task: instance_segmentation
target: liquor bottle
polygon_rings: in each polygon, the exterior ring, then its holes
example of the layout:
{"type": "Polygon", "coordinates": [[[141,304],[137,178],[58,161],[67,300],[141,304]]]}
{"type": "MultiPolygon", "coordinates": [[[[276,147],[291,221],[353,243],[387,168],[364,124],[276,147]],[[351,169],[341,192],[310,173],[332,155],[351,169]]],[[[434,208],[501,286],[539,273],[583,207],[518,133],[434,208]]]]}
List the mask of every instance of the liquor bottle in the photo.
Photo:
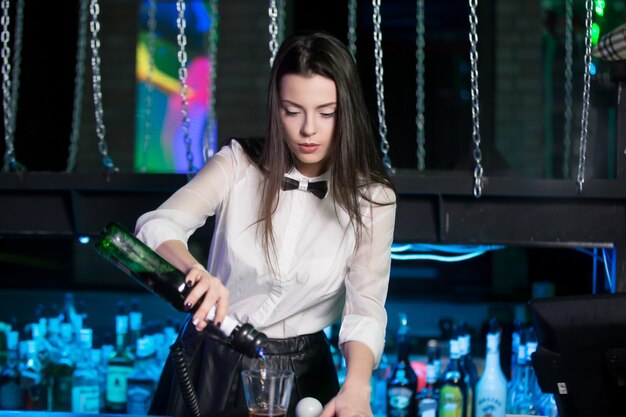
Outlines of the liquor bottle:
{"type": "MultiPolygon", "coordinates": [[[[20,383],[23,394],[23,409],[30,411],[43,411],[47,410],[47,388],[44,382],[44,377],[43,366],[40,357],[40,349],[41,343],[36,340],[26,340],[26,356],[20,371],[20,383]]],[[[39,326],[32,327],[33,332],[33,336],[39,335],[39,326]]]]}
{"type": "Polygon", "coordinates": [[[0,321],[0,373],[6,368],[8,352],[7,346],[7,342],[8,334],[11,330],[10,326],[6,323],[0,321]]]}
{"type": "Polygon", "coordinates": [[[435,356],[436,354],[435,349],[429,349],[427,353],[428,357],[426,368],[426,385],[423,390],[418,393],[417,398],[417,417],[436,417],[438,409],[438,393],[435,392],[435,385],[437,380],[437,376],[435,356]]]}
{"type": "Polygon", "coordinates": [[[105,228],[95,243],[95,249],[103,257],[111,262],[141,285],[170,304],[174,308],[179,311],[185,311],[184,302],[190,290],[185,284],[185,275],[118,224],[110,223],[105,228]]]}
{"type": "Polygon", "coordinates": [[[100,392],[100,413],[106,413],[106,399],[107,377],[108,364],[110,359],[115,355],[115,347],[110,344],[104,344],[98,349],[94,349],[92,352],[95,368],[98,372],[100,392]]]}
{"type": "Polygon", "coordinates": [[[500,362],[500,332],[496,320],[491,320],[488,333],[486,339],[486,345],[487,349],[485,363],[485,369],[476,386],[476,400],[475,405],[476,417],[504,417],[505,413],[507,396],[507,381],[502,370],[500,362]]]}
{"type": "Polygon", "coordinates": [[[525,374],[524,370],[526,366],[526,342],[524,333],[521,333],[520,338],[520,342],[517,348],[517,357],[515,363],[515,367],[514,378],[509,383],[507,387],[507,413],[516,414],[517,407],[524,390],[525,382],[525,374]]]}
{"type": "MultiPolygon", "coordinates": [[[[507,392],[512,392],[513,388],[513,381],[517,379],[517,372],[518,352],[523,331],[523,324],[521,320],[516,319],[513,323],[513,328],[511,338],[511,350],[510,373],[510,378],[507,387],[507,392]]],[[[507,409],[507,412],[511,411],[507,409]]],[[[510,404],[510,402],[506,404],[510,404]]]]}
{"type": "Polygon", "coordinates": [[[523,364],[520,364],[520,370],[521,376],[518,381],[513,399],[513,410],[516,414],[531,415],[539,415],[541,406],[540,402],[542,394],[537,382],[535,373],[531,361],[531,355],[537,350],[537,343],[533,328],[529,326],[526,330],[526,342],[523,350],[520,345],[520,351],[524,350],[525,356],[523,364]]]}
{"type": "Polygon", "coordinates": [[[19,410],[22,406],[22,396],[20,382],[18,346],[19,333],[16,331],[8,331],[6,342],[7,348],[7,355],[5,368],[0,375],[0,409],[5,410],[19,410]]]}
{"type": "Polygon", "coordinates": [[[442,372],[441,348],[438,341],[435,339],[430,339],[427,343],[427,354],[430,358],[431,351],[433,358],[433,367],[435,371],[435,376],[436,380],[435,387],[436,393],[439,390],[442,372]]]}
{"type": "Polygon", "coordinates": [[[450,359],[443,374],[443,381],[440,392],[439,405],[439,417],[463,417],[463,412],[465,408],[465,400],[466,387],[465,380],[463,376],[460,361],[459,341],[454,335],[450,342],[450,359]]]}
{"type": "Polygon", "coordinates": [[[98,372],[96,368],[96,364],[92,361],[93,339],[93,333],[92,329],[86,328],[81,328],[79,335],[79,355],[76,366],[72,376],[72,412],[77,413],[99,413],[100,409],[100,400],[98,372]]]}
{"type": "Polygon", "coordinates": [[[128,375],[127,386],[127,414],[143,415],[147,415],[157,385],[159,373],[155,366],[156,354],[153,338],[148,337],[144,337],[137,340],[136,345],[136,349],[135,366],[132,372],[128,375]]]}
{"type": "Polygon", "coordinates": [[[140,311],[138,302],[136,299],[132,299],[129,314],[129,322],[128,345],[130,348],[132,354],[134,355],[136,350],[137,342],[141,336],[142,328],[142,312],[140,311]]]}
{"type": "MultiPolygon", "coordinates": [[[[185,285],[185,275],[118,224],[110,223],[105,228],[97,240],[95,246],[97,252],[106,259],[114,264],[141,285],[170,304],[174,308],[180,311],[184,311],[184,301],[191,289],[185,285]]],[[[234,349],[250,357],[259,357],[262,344],[266,339],[266,335],[258,331],[249,323],[240,323],[234,318],[226,316],[219,328],[224,335],[229,338],[234,349]]],[[[216,309],[214,305],[207,316],[207,321],[213,321],[216,309]]],[[[201,303],[196,302],[196,307],[201,303]]]]}
{"type": "Polygon", "coordinates": [[[59,318],[60,322],[70,324],[74,334],[73,333],[72,338],[78,338],[78,334],[82,325],[82,318],[78,312],[76,308],[74,294],[69,292],[64,295],[63,307],[59,318]]]}
{"type": "Polygon", "coordinates": [[[71,323],[65,322],[61,322],[57,341],[55,342],[54,349],[50,351],[50,361],[48,365],[49,389],[50,397],[48,405],[52,411],[71,411],[72,376],[75,365],[75,347],[73,343],[73,327],[71,323]]]}
{"type": "Polygon", "coordinates": [[[408,334],[409,328],[405,314],[400,314],[400,326],[397,335],[397,339],[398,355],[396,364],[393,367],[387,382],[387,417],[415,417],[416,409],[417,376],[411,366],[409,355],[409,345],[408,334]]]}
{"type": "Polygon", "coordinates": [[[108,362],[105,407],[106,411],[113,414],[126,412],[127,404],[127,376],[132,371],[133,365],[133,360],[128,351],[127,347],[128,325],[128,315],[126,314],[125,303],[119,301],[117,314],[115,318],[116,322],[116,347],[115,352],[108,362]]]}
{"type": "Polygon", "coordinates": [[[466,384],[465,408],[464,415],[466,417],[474,417],[474,398],[475,388],[478,378],[477,371],[471,353],[471,336],[467,327],[467,323],[463,321],[459,326],[459,337],[458,335],[460,354],[460,361],[466,384]]]}

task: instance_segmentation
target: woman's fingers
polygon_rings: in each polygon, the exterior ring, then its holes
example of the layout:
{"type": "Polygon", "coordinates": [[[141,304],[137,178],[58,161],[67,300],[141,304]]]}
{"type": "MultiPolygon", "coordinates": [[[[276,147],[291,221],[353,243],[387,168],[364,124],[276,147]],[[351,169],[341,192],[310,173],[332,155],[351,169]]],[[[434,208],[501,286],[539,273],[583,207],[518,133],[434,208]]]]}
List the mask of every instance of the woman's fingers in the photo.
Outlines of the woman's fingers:
{"type": "Polygon", "coordinates": [[[185,301],[185,309],[190,310],[196,307],[196,310],[193,315],[192,322],[198,331],[202,331],[207,325],[207,321],[212,320],[216,325],[220,325],[227,313],[229,298],[229,294],[227,290],[219,279],[211,275],[202,267],[197,268],[195,266],[191,268],[186,277],[186,284],[192,288],[185,301]],[[209,312],[213,309],[214,305],[216,308],[214,315],[209,316],[209,312]]]}

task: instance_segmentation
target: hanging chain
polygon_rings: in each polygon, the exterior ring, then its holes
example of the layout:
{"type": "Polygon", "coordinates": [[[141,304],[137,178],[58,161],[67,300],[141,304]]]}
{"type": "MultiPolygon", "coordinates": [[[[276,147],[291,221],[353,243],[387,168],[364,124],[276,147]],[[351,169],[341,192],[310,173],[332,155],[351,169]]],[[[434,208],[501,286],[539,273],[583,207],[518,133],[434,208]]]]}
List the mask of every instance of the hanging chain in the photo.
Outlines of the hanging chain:
{"type": "Polygon", "coordinates": [[[348,5],[348,35],[347,33],[349,51],[356,63],[357,43],[357,0],[349,0],[348,5]]]}
{"type": "Polygon", "coordinates": [[[177,56],[180,65],[178,73],[180,85],[179,90],[181,98],[181,107],[182,121],[183,139],[186,150],[186,156],[188,163],[188,175],[193,174],[195,170],[193,163],[193,155],[191,149],[191,139],[189,134],[190,122],[188,114],[189,105],[188,98],[189,88],[187,82],[188,71],[186,66],[187,62],[187,56],[186,49],[187,39],[185,33],[186,26],[185,11],[186,7],[185,0],[177,0],[176,6],[178,11],[177,24],[179,31],[177,38],[179,49],[177,56]]]}
{"type": "Polygon", "coordinates": [[[477,12],[478,0],[469,0],[470,8],[470,13],[469,17],[470,25],[470,50],[471,72],[471,92],[472,126],[472,137],[474,145],[473,155],[475,164],[473,175],[474,181],[473,193],[476,198],[480,198],[482,194],[483,168],[481,164],[482,160],[482,153],[480,147],[481,138],[480,135],[480,119],[479,115],[480,111],[479,103],[478,66],[478,52],[477,48],[478,36],[477,30],[478,20],[477,12]]]}
{"type": "Polygon", "coordinates": [[[9,44],[10,38],[9,26],[10,22],[9,12],[10,4],[9,0],[2,0],[1,4],[2,10],[2,16],[0,22],[2,26],[2,30],[0,38],[2,42],[2,48],[1,52],[2,58],[2,79],[3,109],[4,111],[3,118],[5,133],[5,143],[6,147],[5,151],[3,171],[9,171],[13,172],[22,170],[23,166],[15,159],[14,138],[14,126],[15,126],[13,110],[13,101],[11,95],[12,91],[11,84],[11,64],[9,60],[11,53],[9,44]]]}
{"type": "Polygon", "coordinates": [[[96,127],[96,133],[99,140],[98,145],[99,151],[102,157],[102,161],[107,171],[119,171],[112,159],[108,154],[108,148],[105,139],[105,133],[104,116],[102,98],[100,65],[101,61],[99,54],[100,42],[98,35],[100,28],[98,17],[100,12],[98,0],[91,0],[90,7],[91,20],[90,25],[91,35],[92,33],[91,45],[92,59],[91,57],[92,72],[93,94],[95,111],[96,127]]]}
{"type": "Polygon", "coordinates": [[[20,75],[22,55],[22,45],[24,21],[24,14],[25,0],[18,0],[16,6],[16,14],[15,35],[13,49],[12,76],[11,93],[11,100],[12,128],[12,132],[15,132],[18,106],[20,79],[20,75]]]}
{"type": "Polygon", "coordinates": [[[566,11],[565,28],[565,46],[564,101],[564,122],[563,157],[562,172],[563,178],[570,178],[570,172],[571,136],[571,129],[573,113],[572,108],[573,72],[573,0],[565,0],[566,11]]]}
{"type": "Polygon", "coordinates": [[[154,87],[152,83],[152,79],[155,68],[155,62],[154,58],[156,38],[156,28],[157,24],[156,15],[157,7],[156,0],[149,0],[148,4],[147,39],[148,67],[145,84],[146,88],[146,99],[144,115],[144,130],[142,152],[142,161],[141,172],[147,172],[147,164],[151,130],[152,102],[154,87]]]}
{"type": "Polygon", "coordinates": [[[209,91],[209,113],[203,140],[203,156],[205,162],[213,156],[217,147],[216,114],[216,95],[217,61],[217,55],[219,39],[219,23],[218,0],[211,0],[210,4],[211,26],[209,33],[209,46],[208,50],[209,62],[209,81],[208,85],[209,91]]]}
{"type": "Polygon", "coordinates": [[[76,159],[78,151],[78,143],[80,132],[84,84],[85,64],[87,37],[87,25],[89,0],[81,0],[80,4],[78,28],[78,33],[74,87],[73,107],[69,149],[66,170],[69,173],[74,171],[76,164],[76,159]]]}
{"type": "Polygon", "coordinates": [[[389,143],[387,139],[387,128],[385,118],[384,88],[383,79],[383,65],[382,36],[380,24],[381,22],[380,8],[381,0],[373,0],[373,14],[374,30],[375,52],[375,66],[376,84],[377,102],[379,126],[379,133],[381,140],[381,149],[383,156],[383,164],[387,170],[393,172],[392,164],[388,155],[389,147],[389,143]]]}
{"type": "Polygon", "coordinates": [[[278,12],[276,2],[276,0],[270,0],[269,5],[268,12],[270,19],[269,28],[268,28],[270,36],[269,49],[271,54],[270,61],[270,68],[273,64],[273,62],[277,52],[278,46],[278,25],[277,21],[278,17],[278,12]]]}
{"type": "Polygon", "coordinates": [[[425,69],[425,40],[424,35],[425,31],[424,16],[424,0],[417,0],[416,15],[416,120],[417,134],[416,132],[418,171],[425,171],[425,93],[424,89],[425,69]]]}
{"type": "Polygon", "coordinates": [[[585,179],[585,165],[588,134],[588,117],[590,101],[590,85],[591,45],[591,32],[592,20],[593,0],[586,0],[586,27],[585,36],[584,69],[582,111],[581,120],[581,132],[578,171],[577,182],[578,188],[578,192],[581,193],[585,179]]]}

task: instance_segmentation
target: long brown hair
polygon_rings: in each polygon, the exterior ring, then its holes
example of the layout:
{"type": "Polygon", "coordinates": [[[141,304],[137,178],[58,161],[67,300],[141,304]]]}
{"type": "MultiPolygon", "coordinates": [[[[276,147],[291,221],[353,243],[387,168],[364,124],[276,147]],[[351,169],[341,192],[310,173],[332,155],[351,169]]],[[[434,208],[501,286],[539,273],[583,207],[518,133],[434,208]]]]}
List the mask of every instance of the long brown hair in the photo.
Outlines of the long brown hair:
{"type": "Polygon", "coordinates": [[[368,185],[380,183],[396,191],[382,164],[374,142],[373,130],[364,99],[356,66],[346,46],[337,39],[324,33],[294,34],[283,42],[276,54],[269,79],[267,102],[267,127],[265,143],[259,156],[255,160],[266,179],[263,186],[259,221],[262,225],[263,245],[269,265],[274,265],[272,253],[275,245],[272,223],[272,216],[278,204],[278,197],[284,174],[294,167],[294,158],[285,142],[280,115],[280,79],[288,73],[307,76],[318,75],[335,81],[337,93],[336,123],[327,168],[331,170],[330,192],[336,204],[347,212],[356,231],[357,243],[360,238],[363,221],[359,207],[360,198],[376,204],[367,193],[368,185]]]}

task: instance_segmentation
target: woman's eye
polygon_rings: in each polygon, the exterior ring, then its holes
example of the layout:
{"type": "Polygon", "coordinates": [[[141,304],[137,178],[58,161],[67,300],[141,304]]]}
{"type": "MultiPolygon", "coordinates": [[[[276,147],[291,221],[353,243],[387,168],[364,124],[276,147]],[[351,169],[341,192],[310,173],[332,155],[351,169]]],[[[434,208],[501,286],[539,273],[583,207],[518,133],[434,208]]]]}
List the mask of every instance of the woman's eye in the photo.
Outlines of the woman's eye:
{"type": "Polygon", "coordinates": [[[334,111],[332,112],[330,112],[320,113],[322,117],[327,118],[329,118],[334,117],[335,113],[334,111]]]}
{"type": "Polygon", "coordinates": [[[286,109],[284,109],[286,117],[287,116],[294,116],[298,114],[300,113],[297,111],[293,111],[286,109]]]}

